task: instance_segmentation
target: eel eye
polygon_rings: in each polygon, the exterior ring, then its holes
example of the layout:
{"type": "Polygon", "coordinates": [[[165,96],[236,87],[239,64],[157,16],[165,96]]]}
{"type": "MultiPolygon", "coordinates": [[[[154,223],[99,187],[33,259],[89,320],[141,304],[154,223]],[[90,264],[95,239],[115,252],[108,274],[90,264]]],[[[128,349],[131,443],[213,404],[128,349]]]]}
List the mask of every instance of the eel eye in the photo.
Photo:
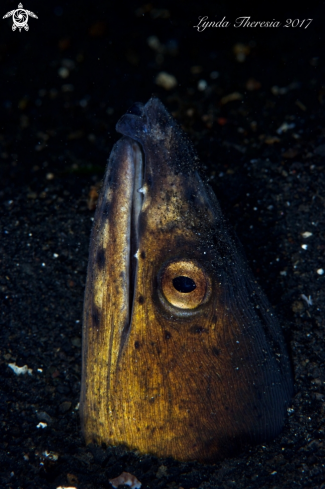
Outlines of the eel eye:
{"type": "Polygon", "coordinates": [[[189,277],[184,276],[180,276],[173,279],[173,285],[176,290],[182,293],[189,293],[193,291],[196,287],[195,281],[189,277]]]}
{"type": "Polygon", "coordinates": [[[211,287],[209,278],[203,268],[197,262],[190,260],[181,260],[179,261],[170,262],[161,269],[158,278],[165,299],[172,305],[181,309],[194,309],[203,303],[207,301],[211,287]]]}

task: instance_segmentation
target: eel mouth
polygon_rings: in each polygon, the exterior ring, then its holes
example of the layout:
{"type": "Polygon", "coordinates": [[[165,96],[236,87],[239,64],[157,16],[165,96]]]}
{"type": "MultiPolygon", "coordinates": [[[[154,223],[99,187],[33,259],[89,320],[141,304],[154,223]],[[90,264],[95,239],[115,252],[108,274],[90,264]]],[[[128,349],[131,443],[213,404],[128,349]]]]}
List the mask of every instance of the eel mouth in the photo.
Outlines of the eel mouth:
{"type": "Polygon", "coordinates": [[[125,141],[127,152],[128,165],[131,171],[127,172],[128,181],[126,183],[129,188],[130,202],[128,208],[129,215],[127,222],[127,228],[125,229],[127,246],[126,261],[125,266],[127,267],[126,274],[128,297],[126,298],[128,306],[128,319],[123,329],[121,341],[121,348],[127,340],[132,320],[138,263],[138,254],[140,237],[139,236],[139,218],[142,207],[144,196],[143,184],[144,178],[144,158],[142,150],[139,144],[135,141],[128,138],[125,141]]]}

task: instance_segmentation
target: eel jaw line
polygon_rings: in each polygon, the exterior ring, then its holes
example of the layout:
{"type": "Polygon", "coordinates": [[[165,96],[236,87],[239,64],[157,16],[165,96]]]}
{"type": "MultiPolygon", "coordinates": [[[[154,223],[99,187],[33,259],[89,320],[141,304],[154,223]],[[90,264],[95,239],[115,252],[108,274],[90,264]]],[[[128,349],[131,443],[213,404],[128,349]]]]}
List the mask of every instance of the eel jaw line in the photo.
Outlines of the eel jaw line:
{"type": "Polygon", "coordinates": [[[132,146],[132,163],[134,170],[134,181],[129,184],[133,185],[132,198],[132,203],[131,212],[128,230],[127,229],[129,248],[128,253],[129,257],[128,261],[129,269],[129,295],[128,299],[129,305],[129,330],[131,325],[134,302],[135,291],[138,260],[140,255],[139,246],[139,218],[145,196],[143,192],[142,192],[144,176],[144,159],[140,146],[137,142],[133,141],[129,144],[132,146]]]}

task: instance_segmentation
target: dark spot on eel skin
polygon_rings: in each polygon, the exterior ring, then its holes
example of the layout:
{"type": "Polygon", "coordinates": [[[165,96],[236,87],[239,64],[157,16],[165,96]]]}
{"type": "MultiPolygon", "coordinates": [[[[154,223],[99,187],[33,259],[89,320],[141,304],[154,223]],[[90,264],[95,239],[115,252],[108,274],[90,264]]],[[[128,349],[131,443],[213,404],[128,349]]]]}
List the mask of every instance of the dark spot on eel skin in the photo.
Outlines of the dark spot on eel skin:
{"type": "Polygon", "coordinates": [[[135,341],[134,345],[136,349],[139,349],[140,347],[140,343],[137,341],[135,341]]]}
{"type": "Polygon", "coordinates": [[[167,331],[165,331],[165,339],[168,340],[172,337],[171,333],[167,331]]]}
{"type": "Polygon", "coordinates": [[[191,333],[196,334],[208,333],[208,330],[200,326],[194,326],[190,329],[191,333]]]}
{"type": "Polygon", "coordinates": [[[143,304],[144,302],[144,298],[141,294],[138,299],[139,304],[143,304]]]}
{"type": "Polygon", "coordinates": [[[185,197],[189,202],[193,203],[195,201],[196,197],[196,193],[198,193],[192,188],[190,187],[186,190],[185,197]]]}
{"type": "Polygon", "coordinates": [[[149,174],[147,178],[147,185],[150,187],[152,184],[152,176],[149,174]]]}
{"type": "Polygon", "coordinates": [[[145,259],[146,255],[144,251],[142,251],[140,256],[141,256],[142,259],[145,259]]]}
{"type": "Polygon", "coordinates": [[[92,318],[93,326],[97,328],[99,327],[100,321],[100,314],[98,309],[96,305],[94,303],[92,306],[92,318]]]}
{"type": "Polygon", "coordinates": [[[98,250],[96,258],[96,261],[99,269],[102,270],[105,266],[106,261],[105,252],[103,248],[102,248],[98,250]]]}
{"type": "Polygon", "coordinates": [[[108,202],[107,201],[104,205],[103,212],[104,216],[107,218],[109,215],[111,207],[111,204],[108,202]]]}
{"type": "Polygon", "coordinates": [[[214,347],[213,346],[212,351],[213,355],[217,357],[220,355],[220,350],[218,348],[214,347]]]}

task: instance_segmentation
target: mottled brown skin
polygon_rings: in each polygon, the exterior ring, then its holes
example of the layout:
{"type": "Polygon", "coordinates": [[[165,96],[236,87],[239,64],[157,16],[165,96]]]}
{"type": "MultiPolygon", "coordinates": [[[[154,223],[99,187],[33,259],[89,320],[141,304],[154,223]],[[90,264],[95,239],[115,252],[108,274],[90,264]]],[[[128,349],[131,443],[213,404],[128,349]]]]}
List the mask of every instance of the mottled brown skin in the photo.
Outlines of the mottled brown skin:
{"type": "Polygon", "coordinates": [[[276,436],[282,428],[286,410],[292,394],[292,377],[288,358],[280,327],[267,301],[236,248],[211,189],[202,183],[196,168],[197,159],[189,142],[158,99],[151,99],[145,106],[137,105],[118,122],[117,128],[124,136],[112,153],[96,213],[90,248],[90,256],[84,306],[82,388],[80,409],[83,431],[87,442],[122,444],[145,453],[182,460],[212,461],[230,454],[247,442],[260,442],[276,436]],[[128,239],[126,232],[131,206],[131,186],[127,186],[126,171],[132,179],[132,165],[127,163],[139,149],[137,142],[141,145],[145,158],[144,187],[146,192],[139,217],[138,265],[136,274],[132,310],[127,288],[132,286],[126,266],[131,260],[124,255],[128,239]],[[179,267],[179,274],[189,276],[198,286],[193,296],[174,290],[172,280],[179,267]]]}

